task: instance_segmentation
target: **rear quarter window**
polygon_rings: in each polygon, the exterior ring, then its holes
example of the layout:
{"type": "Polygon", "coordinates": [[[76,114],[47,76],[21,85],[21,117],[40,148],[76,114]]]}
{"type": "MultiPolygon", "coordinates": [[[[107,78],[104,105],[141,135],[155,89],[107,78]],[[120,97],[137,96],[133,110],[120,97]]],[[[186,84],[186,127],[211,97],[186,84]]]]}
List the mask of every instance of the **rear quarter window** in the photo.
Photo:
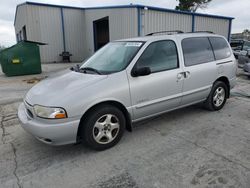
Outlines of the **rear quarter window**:
{"type": "Polygon", "coordinates": [[[214,53],[216,60],[219,60],[227,58],[231,56],[231,51],[229,46],[227,42],[224,38],[218,37],[209,37],[209,39],[211,43],[212,47],[214,51],[214,53]]]}
{"type": "Polygon", "coordinates": [[[206,37],[194,37],[192,38],[187,38],[182,40],[182,47],[183,51],[184,59],[185,66],[191,66],[210,62],[215,60],[211,45],[208,38],[206,37]]]}

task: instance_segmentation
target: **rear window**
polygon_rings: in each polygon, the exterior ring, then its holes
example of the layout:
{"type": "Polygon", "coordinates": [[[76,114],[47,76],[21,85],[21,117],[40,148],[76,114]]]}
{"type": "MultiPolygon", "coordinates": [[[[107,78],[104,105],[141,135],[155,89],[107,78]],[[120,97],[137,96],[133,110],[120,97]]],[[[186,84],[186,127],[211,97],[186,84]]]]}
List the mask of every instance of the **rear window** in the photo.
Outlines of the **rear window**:
{"type": "Polygon", "coordinates": [[[231,51],[229,46],[225,39],[220,37],[209,37],[209,39],[212,45],[214,52],[216,60],[219,60],[227,58],[231,56],[231,51]]]}
{"type": "Polygon", "coordinates": [[[182,40],[182,47],[184,56],[184,60],[185,66],[191,66],[209,62],[214,61],[214,56],[211,45],[208,38],[206,37],[199,37],[195,38],[187,38],[182,40]]]}

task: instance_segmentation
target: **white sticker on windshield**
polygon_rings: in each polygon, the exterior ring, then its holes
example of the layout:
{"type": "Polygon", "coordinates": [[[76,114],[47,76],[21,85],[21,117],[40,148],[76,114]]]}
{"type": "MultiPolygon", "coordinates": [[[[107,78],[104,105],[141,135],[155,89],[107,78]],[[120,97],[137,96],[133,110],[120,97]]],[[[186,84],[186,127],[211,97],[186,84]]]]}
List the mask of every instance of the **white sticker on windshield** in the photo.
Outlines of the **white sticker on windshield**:
{"type": "Polygon", "coordinates": [[[139,47],[143,44],[142,43],[136,42],[129,42],[127,43],[126,43],[125,47],[139,47]]]}

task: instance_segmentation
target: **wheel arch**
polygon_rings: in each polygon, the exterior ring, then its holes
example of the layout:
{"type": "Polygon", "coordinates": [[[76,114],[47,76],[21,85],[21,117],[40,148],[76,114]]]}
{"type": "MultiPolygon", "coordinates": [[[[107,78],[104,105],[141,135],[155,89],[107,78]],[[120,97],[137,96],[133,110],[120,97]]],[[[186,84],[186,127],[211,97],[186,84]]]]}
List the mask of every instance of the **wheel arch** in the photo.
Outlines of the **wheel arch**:
{"type": "Polygon", "coordinates": [[[126,108],[123,104],[117,101],[112,100],[108,100],[106,101],[100,102],[96,104],[95,104],[89,108],[85,112],[82,116],[80,120],[80,121],[77,132],[77,141],[80,141],[81,139],[80,134],[83,127],[83,123],[88,115],[92,112],[91,111],[98,107],[98,106],[108,104],[116,107],[122,111],[125,117],[126,121],[126,130],[130,132],[132,132],[132,123],[130,114],[126,108]]]}
{"type": "Polygon", "coordinates": [[[228,99],[230,96],[230,84],[229,80],[226,76],[222,76],[218,78],[217,79],[214,83],[217,81],[220,81],[225,83],[228,89],[226,94],[228,99]]]}

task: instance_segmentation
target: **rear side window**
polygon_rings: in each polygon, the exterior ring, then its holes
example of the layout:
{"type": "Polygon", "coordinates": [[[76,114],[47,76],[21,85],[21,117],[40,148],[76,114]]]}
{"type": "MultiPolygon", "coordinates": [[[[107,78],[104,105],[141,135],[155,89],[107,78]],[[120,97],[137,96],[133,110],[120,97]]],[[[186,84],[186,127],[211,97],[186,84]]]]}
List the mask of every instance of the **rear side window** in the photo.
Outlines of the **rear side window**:
{"type": "Polygon", "coordinates": [[[178,67],[178,60],[177,49],[175,44],[173,41],[167,40],[169,41],[159,41],[151,43],[146,49],[138,60],[136,65],[138,68],[143,67],[149,67],[151,70],[151,72],[159,72],[161,71],[174,69],[178,67]]]}
{"type": "Polygon", "coordinates": [[[224,38],[218,37],[209,37],[209,39],[212,45],[214,52],[216,60],[219,60],[224,59],[230,57],[231,53],[231,51],[228,44],[224,38]]]}
{"type": "Polygon", "coordinates": [[[187,38],[182,40],[182,47],[184,56],[184,60],[185,66],[191,66],[209,62],[214,61],[214,56],[211,45],[208,38],[206,37],[199,37],[195,38],[187,38]]]}

